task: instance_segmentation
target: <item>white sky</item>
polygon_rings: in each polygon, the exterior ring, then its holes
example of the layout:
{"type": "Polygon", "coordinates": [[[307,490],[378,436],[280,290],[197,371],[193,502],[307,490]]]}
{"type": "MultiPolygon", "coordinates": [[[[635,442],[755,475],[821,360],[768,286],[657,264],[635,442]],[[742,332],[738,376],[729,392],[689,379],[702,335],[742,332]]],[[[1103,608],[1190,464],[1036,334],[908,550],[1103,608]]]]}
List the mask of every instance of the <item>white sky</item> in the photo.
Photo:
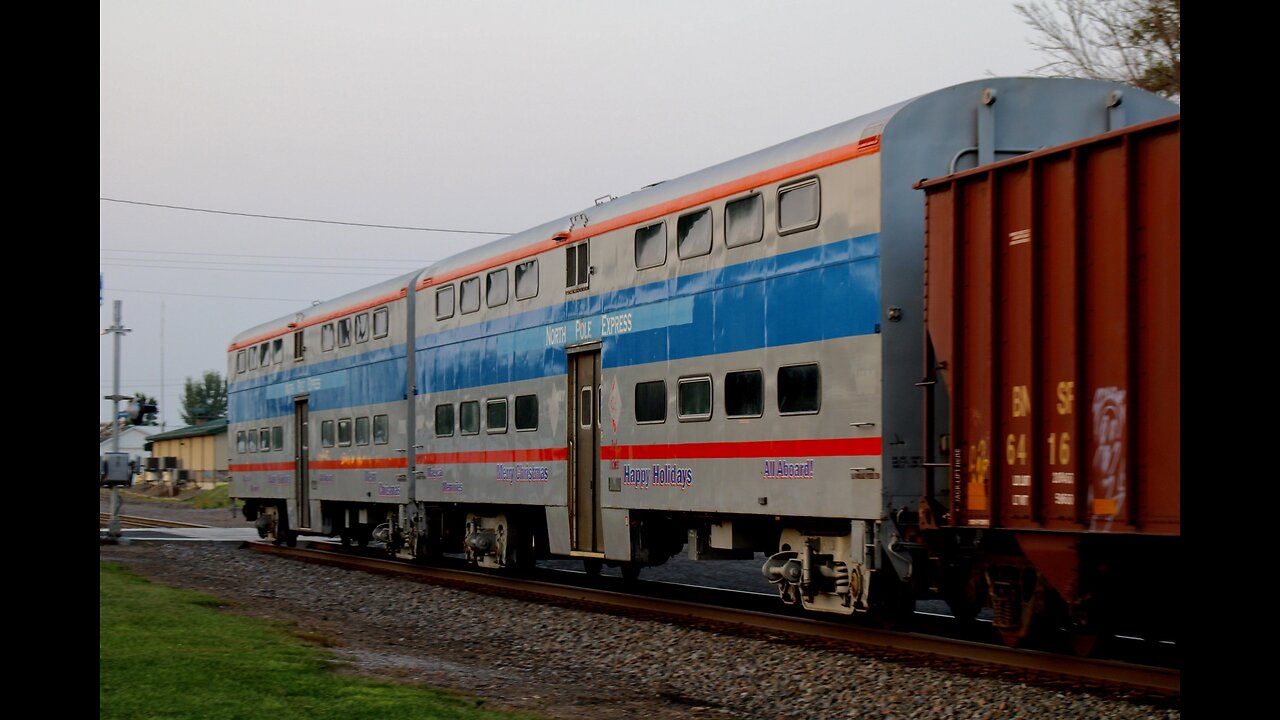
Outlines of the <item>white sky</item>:
{"type": "MultiPolygon", "coordinates": [[[[513,232],[581,210],[606,193],[619,196],[939,88],[987,76],[1028,74],[1046,60],[1030,46],[1031,31],[1006,0],[595,2],[541,0],[525,2],[151,1],[116,0],[100,4],[100,196],[108,198],[236,212],[390,225],[513,232]]],[[[106,280],[99,329],[111,326],[113,300],[124,301],[121,393],[157,395],[167,428],[180,427],[182,382],[209,369],[225,373],[225,351],[232,337],[244,329],[418,267],[498,236],[365,228],[208,214],[100,201],[100,264],[106,280]]],[[[100,337],[101,396],[112,392],[112,339],[100,337]]],[[[100,421],[110,419],[111,402],[100,399],[100,421]]]]}

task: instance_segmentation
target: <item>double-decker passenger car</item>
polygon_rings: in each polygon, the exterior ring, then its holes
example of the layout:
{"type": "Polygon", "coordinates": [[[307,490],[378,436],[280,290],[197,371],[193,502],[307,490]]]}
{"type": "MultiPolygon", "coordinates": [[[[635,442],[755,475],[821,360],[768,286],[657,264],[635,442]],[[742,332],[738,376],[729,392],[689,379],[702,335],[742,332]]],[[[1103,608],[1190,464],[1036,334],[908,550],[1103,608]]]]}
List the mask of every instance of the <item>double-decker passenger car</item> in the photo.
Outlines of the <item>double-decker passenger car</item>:
{"type": "MultiPolygon", "coordinates": [[[[234,492],[264,534],[287,540],[298,532],[380,540],[391,550],[423,556],[452,549],[487,567],[515,566],[549,554],[619,565],[628,576],[686,549],[695,560],[770,555],[762,570],[789,603],[836,613],[900,607],[918,595],[911,582],[930,560],[917,531],[924,470],[938,450],[927,446],[922,392],[924,200],[918,182],[1177,112],[1177,106],[1147,93],[1092,80],[992,78],[932,92],[731,161],[588,207],[581,212],[458,254],[423,270],[253,328],[235,339],[230,349],[234,492]]],[[[939,485],[931,501],[945,504],[949,489],[939,485]]]]}

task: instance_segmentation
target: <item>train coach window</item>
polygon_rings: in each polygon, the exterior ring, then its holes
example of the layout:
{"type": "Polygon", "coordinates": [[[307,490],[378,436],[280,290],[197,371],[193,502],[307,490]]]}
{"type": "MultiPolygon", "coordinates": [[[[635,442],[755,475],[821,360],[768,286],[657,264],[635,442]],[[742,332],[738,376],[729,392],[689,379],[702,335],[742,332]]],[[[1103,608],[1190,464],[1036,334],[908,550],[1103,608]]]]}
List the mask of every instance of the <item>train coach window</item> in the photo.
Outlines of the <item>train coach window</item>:
{"type": "Polygon", "coordinates": [[[683,259],[705,255],[709,253],[712,245],[712,216],[710,207],[699,212],[687,214],[679,218],[677,225],[677,242],[678,256],[683,259]]]}
{"type": "Polygon", "coordinates": [[[246,448],[245,431],[237,431],[236,438],[236,449],[238,453],[242,453],[246,452],[246,448]]]}
{"type": "Polygon", "coordinates": [[[248,348],[248,369],[251,370],[257,369],[258,365],[258,356],[256,348],[248,348]]]}
{"type": "Polygon", "coordinates": [[[368,342],[369,337],[369,317],[368,313],[361,313],[355,316],[355,342],[360,343],[368,342]]]}
{"type": "Polygon", "coordinates": [[[636,230],[634,247],[635,263],[637,269],[643,269],[662,265],[666,262],[667,248],[665,222],[660,222],[636,230]]]}
{"type": "Polygon", "coordinates": [[[449,437],[454,435],[454,422],[455,421],[454,408],[452,404],[444,404],[435,406],[435,433],[436,437],[449,437]]]}
{"type": "Polygon", "coordinates": [[[355,445],[362,446],[369,445],[370,441],[370,421],[369,417],[356,417],[354,425],[354,439],[355,445]]]}
{"type": "Polygon", "coordinates": [[[665,380],[659,380],[637,383],[635,387],[635,414],[636,422],[641,424],[665,422],[667,405],[665,380]]]}
{"type": "Polygon", "coordinates": [[[507,412],[507,401],[504,397],[503,399],[492,399],[486,401],[486,428],[488,433],[503,433],[507,432],[508,425],[507,412]]]}
{"type": "Polygon", "coordinates": [[[271,362],[270,349],[270,343],[264,342],[258,347],[259,357],[259,366],[265,368],[269,366],[271,362]]]}
{"type": "Polygon", "coordinates": [[[762,416],[763,400],[763,388],[762,373],[759,369],[726,373],[724,388],[725,406],[726,416],[731,418],[744,417],[758,417],[762,416]]]}
{"type": "Polygon", "coordinates": [[[243,349],[237,352],[236,359],[236,373],[242,373],[246,371],[246,353],[243,349]]]}
{"type": "Polygon", "coordinates": [[[683,421],[706,421],[712,416],[712,382],[710,376],[691,378],[683,378],[679,380],[678,389],[678,420],[683,421]]]}
{"type": "Polygon", "coordinates": [[[780,367],[777,374],[777,394],[778,410],[780,414],[809,414],[818,412],[820,408],[820,373],[817,363],[780,367]]]}
{"type": "Polygon", "coordinates": [[[321,424],[321,443],[322,447],[333,447],[335,443],[334,432],[334,420],[324,420],[321,424]]]}
{"type": "Polygon", "coordinates": [[[524,395],[515,397],[515,430],[520,431],[532,431],[538,428],[538,404],[536,395],[524,395]]]}
{"type": "Polygon", "coordinates": [[[537,295],[539,287],[538,259],[534,259],[516,265],[515,272],[515,295],[518,300],[528,299],[537,295]]]}
{"type": "Polygon", "coordinates": [[[474,435],[479,433],[480,420],[479,417],[479,405],[478,401],[469,401],[460,403],[459,408],[459,430],[462,435],[474,435]]]}
{"type": "Polygon", "coordinates": [[[507,303],[509,294],[508,281],[508,272],[505,268],[488,273],[486,280],[486,302],[488,307],[497,307],[507,303]]]}
{"type": "Polygon", "coordinates": [[[589,288],[590,262],[589,240],[566,248],[566,290],[573,291],[589,288]]]}
{"type": "Polygon", "coordinates": [[[389,332],[389,313],[388,308],[384,307],[374,311],[373,316],[373,336],[375,339],[387,336],[389,332]]]}
{"type": "Polygon", "coordinates": [[[335,343],[335,333],[333,323],[322,325],[321,334],[321,339],[322,351],[330,351],[334,349],[335,343]]]}
{"type": "Polygon", "coordinates": [[[452,317],[455,313],[455,288],[452,284],[447,286],[436,291],[436,319],[439,320],[452,317]]]}
{"type": "Polygon", "coordinates": [[[276,338],[273,342],[273,364],[279,364],[283,363],[284,357],[283,338],[276,338]]]}
{"type": "Polygon", "coordinates": [[[811,178],[792,185],[780,188],[778,192],[778,231],[780,235],[807,229],[818,226],[820,214],[820,188],[817,178],[811,178]]]}
{"type": "Polygon", "coordinates": [[[763,200],[761,194],[755,194],[727,203],[725,209],[725,243],[727,247],[737,247],[761,241],[763,236],[763,200]]]}
{"type": "Polygon", "coordinates": [[[258,444],[257,442],[258,434],[256,430],[250,430],[246,432],[247,445],[245,450],[250,453],[257,452],[258,450],[258,444]]]}
{"type": "Polygon", "coordinates": [[[294,333],[294,357],[295,361],[300,361],[304,359],[305,346],[304,343],[304,331],[298,331],[294,333]]]}
{"type": "Polygon", "coordinates": [[[337,428],[337,444],[340,446],[350,446],[352,443],[352,421],[348,418],[338,420],[337,428]]]}
{"type": "Polygon", "coordinates": [[[479,277],[474,277],[461,281],[460,286],[460,311],[465,314],[478,311],[480,307],[479,277]]]}
{"type": "Polygon", "coordinates": [[[350,345],[352,341],[352,322],[351,318],[341,318],[337,323],[337,343],[339,347],[346,347],[350,345]]]}
{"type": "Polygon", "coordinates": [[[271,431],[272,442],[271,445],[273,450],[278,451],[283,450],[283,426],[272,426],[271,431]]]}
{"type": "Polygon", "coordinates": [[[383,414],[373,416],[373,440],[375,444],[387,444],[389,439],[389,422],[388,415],[383,414]]]}
{"type": "Polygon", "coordinates": [[[267,452],[271,450],[270,429],[268,428],[262,428],[259,432],[259,452],[267,452]]]}

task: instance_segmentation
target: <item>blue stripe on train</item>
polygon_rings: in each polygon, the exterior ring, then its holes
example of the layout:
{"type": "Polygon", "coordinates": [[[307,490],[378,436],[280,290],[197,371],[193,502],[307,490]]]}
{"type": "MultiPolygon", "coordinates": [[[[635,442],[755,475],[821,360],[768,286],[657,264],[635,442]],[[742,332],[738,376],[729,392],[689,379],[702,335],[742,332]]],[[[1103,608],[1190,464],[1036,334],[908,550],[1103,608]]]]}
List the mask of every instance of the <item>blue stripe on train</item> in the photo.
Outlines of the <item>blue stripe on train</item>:
{"type": "MultiPolygon", "coordinates": [[[[601,339],[603,367],[620,367],[875,333],[879,314],[879,280],[878,235],[874,234],[613,292],[569,299],[557,306],[538,309],[416,338],[419,393],[441,392],[566,374],[565,344],[601,339]]],[[[310,408],[317,410],[389,402],[405,397],[403,346],[393,349],[307,366],[269,378],[233,384],[230,399],[233,420],[291,414],[293,391],[310,391],[310,408]]]]}

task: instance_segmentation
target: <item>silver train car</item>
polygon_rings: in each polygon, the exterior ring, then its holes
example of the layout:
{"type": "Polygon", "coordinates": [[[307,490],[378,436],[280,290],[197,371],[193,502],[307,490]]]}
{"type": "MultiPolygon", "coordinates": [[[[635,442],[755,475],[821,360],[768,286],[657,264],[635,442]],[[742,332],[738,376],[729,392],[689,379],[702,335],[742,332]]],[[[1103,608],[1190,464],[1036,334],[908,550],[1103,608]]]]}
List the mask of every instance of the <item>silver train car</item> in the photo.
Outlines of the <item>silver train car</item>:
{"type": "Polygon", "coordinates": [[[992,78],[939,90],[689,175],[655,185],[446,259],[426,269],[252,328],[234,339],[228,354],[233,493],[262,534],[287,543],[301,533],[383,542],[390,552],[424,557],[458,551],[485,567],[515,567],[545,556],[581,557],[591,570],[610,563],[630,577],[683,551],[696,560],[769,556],[762,569],[786,603],[838,614],[899,607],[912,600],[911,579],[927,559],[913,537],[925,466],[938,452],[922,446],[926,421],[921,394],[924,202],[915,182],[1175,113],[1178,107],[1154,95],[1093,80],[992,78]]]}

